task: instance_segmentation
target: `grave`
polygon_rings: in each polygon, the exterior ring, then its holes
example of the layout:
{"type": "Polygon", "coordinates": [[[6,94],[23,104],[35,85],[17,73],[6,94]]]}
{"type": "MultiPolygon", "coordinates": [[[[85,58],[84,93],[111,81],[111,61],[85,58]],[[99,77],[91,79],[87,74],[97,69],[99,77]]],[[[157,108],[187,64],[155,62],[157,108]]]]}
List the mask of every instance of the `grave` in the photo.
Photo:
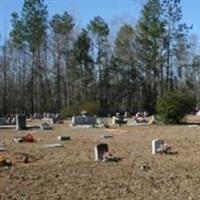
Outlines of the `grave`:
{"type": "Polygon", "coordinates": [[[12,123],[12,117],[8,117],[6,120],[6,124],[11,125],[12,123]]]}
{"type": "Polygon", "coordinates": [[[101,143],[95,146],[95,159],[96,161],[103,160],[103,157],[105,153],[109,151],[108,146],[108,145],[104,143],[101,143]]]}
{"type": "Polygon", "coordinates": [[[26,128],[26,116],[23,114],[17,114],[16,117],[16,129],[19,130],[25,130],[26,128]]]}
{"type": "Polygon", "coordinates": [[[16,124],[16,118],[14,116],[12,119],[12,122],[11,122],[13,125],[16,124]]]}
{"type": "Polygon", "coordinates": [[[58,136],[57,139],[62,141],[71,140],[71,137],[69,136],[58,136]]]}
{"type": "Polygon", "coordinates": [[[154,139],[152,142],[152,154],[160,153],[159,152],[159,151],[161,147],[164,143],[164,140],[158,139],[154,139]]]}
{"type": "Polygon", "coordinates": [[[0,125],[6,125],[6,119],[7,118],[4,117],[0,118],[0,125]]]}
{"type": "Polygon", "coordinates": [[[113,116],[112,121],[113,124],[118,124],[120,127],[122,124],[126,124],[128,122],[127,118],[122,115],[119,114],[121,113],[117,113],[115,114],[117,115],[113,116]]]}
{"type": "Polygon", "coordinates": [[[53,128],[51,127],[50,127],[48,123],[43,123],[40,125],[40,129],[43,130],[49,130],[53,128]]]}
{"type": "Polygon", "coordinates": [[[0,146],[0,153],[2,151],[6,151],[6,149],[4,147],[0,146]]]}
{"type": "Polygon", "coordinates": [[[53,144],[48,144],[44,145],[44,147],[51,148],[57,148],[64,147],[63,144],[57,143],[53,144]]]}
{"type": "Polygon", "coordinates": [[[101,138],[106,138],[104,139],[109,138],[113,138],[113,136],[111,135],[101,135],[101,138]]]}
{"type": "Polygon", "coordinates": [[[73,126],[80,125],[95,125],[96,123],[96,118],[95,116],[83,115],[79,115],[77,116],[73,116],[72,119],[72,124],[73,126]]]}

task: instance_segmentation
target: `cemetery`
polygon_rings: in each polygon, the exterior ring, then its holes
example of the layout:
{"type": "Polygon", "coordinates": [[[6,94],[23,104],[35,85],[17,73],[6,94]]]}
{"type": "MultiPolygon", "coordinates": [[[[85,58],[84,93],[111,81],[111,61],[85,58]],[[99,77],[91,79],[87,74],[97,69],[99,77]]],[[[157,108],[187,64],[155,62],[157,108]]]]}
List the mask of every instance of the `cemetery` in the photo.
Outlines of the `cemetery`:
{"type": "MultiPolygon", "coordinates": [[[[121,127],[117,124],[112,124],[112,118],[106,118],[110,128],[91,128],[87,129],[83,128],[75,129],[71,124],[72,120],[64,120],[64,124],[55,124],[53,129],[48,129],[44,131],[41,129],[26,130],[20,129],[0,129],[0,198],[3,199],[42,199],[67,199],[83,199],[152,199],[198,199],[200,196],[200,175],[199,177],[200,165],[199,147],[200,141],[199,137],[200,131],[200,120],[198,116],[188,116],[188,122],[195,122],[197,126],[179,125],[160,125],[138,126],[128,125],[132,118],[127,118],[128,122],[121,127]]],[[[39,119],[33,119],[32,122],[28,122],[28,125],[37,124],[39,119]]]]}
{"type": "Polygon", "coordinates": [[[65,0],[0,0],[0,189],[0,200],[200,200],[200,54],[200,43],[198,38],[200,34],[199,21],[198,17],[200,5],[200,0],[65,0]]]}

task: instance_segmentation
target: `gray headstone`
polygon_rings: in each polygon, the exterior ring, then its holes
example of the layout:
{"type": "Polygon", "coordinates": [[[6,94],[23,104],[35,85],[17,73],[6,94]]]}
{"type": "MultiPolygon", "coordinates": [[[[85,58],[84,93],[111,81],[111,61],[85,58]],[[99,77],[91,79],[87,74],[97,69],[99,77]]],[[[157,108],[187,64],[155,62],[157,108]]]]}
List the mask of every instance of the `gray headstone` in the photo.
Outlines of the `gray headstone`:
{"type": "Polygon", "coordinates": [[[22,130],[26,129],[26,116],[23,114],[17,114],[16,117],[16,129],[18,130],[22,130]]]}
{"type": "Polygon", "coordinates": [[[0,118],[0,125],[6,125],[6,119],[7,118],[4,117],[0,118]]]}
{"type": "Polygon", "coordinates": [[[44,123],[40,125],[40,129],[43,130],[47,130],[51,129],[51,128],[48,123],[44,123]]]}
{"type": "Polygon", "coordinates": [[[84,116],[78,115],[80,116],[73,116],[72,119],[72,125],[92,125],[96,124],[96,117],[92,116],[84,116]]]}
{"type": "Polygon", "coordinates": [[[161,145],[165,144],[164,143],[164,140],[158,139],[154,139],[152,142],[152,154],[154,154],[158,153],[159,148],[160,150],[161,145]]]}
{"type": "Polygon", "coordinates": [[[96,161],[103,160],[103,156],[107,151],[108,153],[109,148],[108,150],[108,145],[104,143],[102,143],[95,146],[95,159],[96,161]]]}

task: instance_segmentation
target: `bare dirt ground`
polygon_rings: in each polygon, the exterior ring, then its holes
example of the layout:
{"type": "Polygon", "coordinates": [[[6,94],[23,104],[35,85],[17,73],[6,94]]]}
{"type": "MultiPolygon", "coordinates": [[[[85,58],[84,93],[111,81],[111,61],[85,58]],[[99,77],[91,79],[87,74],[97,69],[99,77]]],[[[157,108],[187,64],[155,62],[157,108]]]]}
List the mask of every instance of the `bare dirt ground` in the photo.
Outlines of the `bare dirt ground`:
{"type": "MultiPolygon", "coordinates": [[[[28,131],[23,131],[19,132],[13,129],[0,129],[0,143],[4,143],[7,150],[6,154],[12,160],[13,166],[9,169],[0,166],[0,200],[5,200],[9,199],[16,200],[96,200],[192,200],[200,200],[200,127],[181,125],[171,126],[159,125],[130,127],[124,126],[122,128],[114,127],[110,129],[92,128],[88,129],[84,128],[71,128],[66,121],[65,124],[55,125],[53,130],[46,131],[32,130],[36,143],[14,143],[13,138],[24,134],[28,131]],[[99,142],[104,142],[108,144],[110,149],[115,155],[124,158],[119,162],[98,162],[94,161],[94,146],[99,142]],[[151,155],[151,141],[156,138],[167,140],[172,147],[172,151],[177,151],[177,154],[167,155],[151,155]],[[57,135],[71,135],[72,140],[63,142],[64,148],[48,148],[44,147],[45,144],[58,143],[57,135]],[[26,164],[20,161],[20,157],[25,154],[29,156],[30,162],[26,164]],[[102,134],[112,134],[114,138],[104,139],[100,138],[102,134]],[[145,170],[140,169],[144,164],[148,168],[145,170]]],[[[190,118],[190,122],[200,122],[200,118],[190,118]]]]}

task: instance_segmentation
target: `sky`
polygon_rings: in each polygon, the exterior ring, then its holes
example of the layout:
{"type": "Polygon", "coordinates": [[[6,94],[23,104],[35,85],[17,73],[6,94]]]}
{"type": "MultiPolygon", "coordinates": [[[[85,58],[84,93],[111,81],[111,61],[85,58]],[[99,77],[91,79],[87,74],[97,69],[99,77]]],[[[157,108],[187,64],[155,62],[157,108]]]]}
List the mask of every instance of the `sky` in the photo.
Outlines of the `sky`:
{"type": "MultiPolygon", "coordinates": [[[[45,3],[48,7],[49,19],[55,14],[61,14],[65,11],[67,11],[74,16],[77,25],[81,27],[86,26],[93,17],[99,15],[104,18],[114,31],[120,23],[120,21],[125,21],[129,23],[135,24],[140,15],[143,0],[45,0],[45,3]]],[[[0,34],[5,37],[6,33],[7,35],[11,29],[11,22],[10,24],[11,14],[13,11],[20,12],[22,8],[23,4],[23,0],[0,0],[0,34]]],[[[193,29],[191,30],[191,34],[196,34],[200,39],[200,22],[199,18],[200,6],[200,0],[182,0],[183,19],[182,21],[187,23],[188,26],[193,25],[193,29]]]]}

